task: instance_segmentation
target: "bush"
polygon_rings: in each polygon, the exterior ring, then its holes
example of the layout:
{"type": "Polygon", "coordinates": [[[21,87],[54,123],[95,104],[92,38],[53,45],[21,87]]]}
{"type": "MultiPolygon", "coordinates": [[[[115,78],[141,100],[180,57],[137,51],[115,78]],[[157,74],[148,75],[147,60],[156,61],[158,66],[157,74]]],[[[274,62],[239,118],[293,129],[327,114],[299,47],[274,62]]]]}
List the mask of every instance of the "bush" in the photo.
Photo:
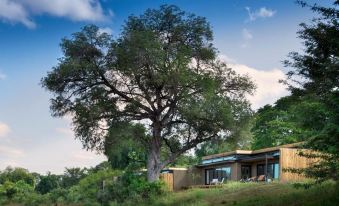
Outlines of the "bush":
{"type": "Polygon", "coordinates": [[[119,179],[111,184],[107,185],[107,191],[105,191],[101,197],[104,202],[108,200],[113,201],[118,203],[137,202],[139,200],[150,199],[155,196],[163,193],[165,188],[163,182],[158,181],[151,183],[147,182],[146,178],[144,174],[139,174],[132,171],[126,171],[119,179]],[[108,194],[108,197],[104,196],[108,194]]]}
{"type": "Polygon", "coordinates": [[[13,183],[9,181],[7,181],[2,185],[0,187],[0,205],[5,205],[11,203],[9,202],[24,204],[22,205],[29,206],[36,206],[41,204],[47,200],[44,200],[42,196],[34,192],[34,187],[29,184],[27,184],[24,180],[20,180],[19,182],[13,183]]]}
{"type": "Polygon", "coordinates": [[[15,187],[15,183],[9,181],[5,181],[7,182],[4,182],[4,184],[0,186],[0,194],[8,199],[12,199],[12,198],[15,194],[17,192],[17,188],[15,187]]]}
{"type": "Polygon", "coordinates": [[[67,201],[71,203],[80,203],[83,205],[98,205],[101,200],[103,184],[109,183],[113,181],[113,178],[120,174],[120,173],[121,172],[108,169],[106,170],[102,170],[95,172],[90,173],[90,174],[81,180],[80,181],[78,185],[74,186],[69,189],[69,193],[67,195],[67,201]]]}
{"type": "Polygon", "coordinates": [[[147,202],[156,196],[162,194],[165,188],[162,182],[158,182],[148,183],[145,175],[134,171],[140,171],[136,168],[128,168],[125,173],[107,168],[106,169],[90,171],[88,175],[80,180],[79,183],[69,188],[63,188],[58,185],[59,176],[53,175],[41,176],[41,180],[36,188],[22,180],[15,182],[7,181],[0,185],[0,205],[7,205],[16,204],[28,206],[53,205],[71,205],[94,206],[133,205],[137,202],[147,202]]]}
{"type": "MultiPolygon", "coordinates": [[[[120,176],[121,172],[108,169],[91,173],[86,177],[80,181],[78,185],[71,187],[68,191],[66,199],[65,197],[67,203],[86,205],[117,205],[126,204],[129,202],[136,202],[149,199],[160,194],[164,191],[163,183],[161,182],[148,183],[144,175],[132,171],[134,170],[128,170],[120,176]]],[[[58,202],[61,203],[62,199],[59,199],[58,202]]],[[[63,194],[58,195],[62,196],[63,194]]]]}

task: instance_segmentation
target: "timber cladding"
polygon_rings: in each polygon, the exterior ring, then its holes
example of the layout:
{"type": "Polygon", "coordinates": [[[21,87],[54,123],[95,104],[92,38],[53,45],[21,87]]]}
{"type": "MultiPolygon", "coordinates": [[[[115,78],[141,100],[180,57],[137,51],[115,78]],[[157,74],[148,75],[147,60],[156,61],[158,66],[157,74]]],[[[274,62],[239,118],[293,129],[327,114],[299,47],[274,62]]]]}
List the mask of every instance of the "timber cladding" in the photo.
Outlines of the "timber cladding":
{"type": "Polygon", "coordinates": [[[169,191],[173,191],[174,187],[173,180],[173,173],[163,173],[161,174],[160,175],[160,179],[165,182],[165,184],[167,188],[169,191]]]}
{"type": "Polygon", "coordinates": [[[305,176],[285,171],[282,169],[293,168],[305,168],[309,166],[315,162],[314,160],[298,155],[300,151],[306,152],[311,150],[302,149],[290,148],[280,148],[280,161],[279,159],[280,167],[280,181],[284,182],[291,181],[300,181],[305,180],[305,176]]]}
{"type": "Polygon", "coordinates": [[[162,173],[160,174],[160,178],[166,185],[169,191],[175,191],[179,190],[183,188],[187,188],[189,186],[193,185],[196,178],[194,175],[197,173],[193,172],[193,169],[171,169],[169,171],[171,172],[167,173],[162,173]]]}

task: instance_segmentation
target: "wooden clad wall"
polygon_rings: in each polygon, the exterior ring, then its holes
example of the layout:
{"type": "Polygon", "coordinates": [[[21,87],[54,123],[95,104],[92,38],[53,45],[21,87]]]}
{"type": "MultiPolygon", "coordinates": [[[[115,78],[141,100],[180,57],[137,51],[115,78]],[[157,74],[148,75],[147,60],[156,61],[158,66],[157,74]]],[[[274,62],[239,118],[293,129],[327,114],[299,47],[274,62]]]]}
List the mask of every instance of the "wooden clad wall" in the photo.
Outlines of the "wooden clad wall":
{"type": "Polygon", "coordinates": [[[188,182],[189,177],[188,170],[174,170],[173,173],[173,190],[179,190],[185,187],[188,187],[188,182]]]}
{"type": "MultiPolygon", "coordinates": [[[[305,179],[305,177],[301,175],[295,174],[297,173],[292,173],[284,171],[283,172],[284,167],[285,169],[290,168],[303,168],[307,167],[315,161],[311,160],[305,157],[298,155],[299,151],[301,151],[300,149],[292,148],[280,148],[280,181],[284,182],[291,181],[300,181],[305,179]]],[[[303,149],[303,151],[309,151],[304,149],[303,149]]]]}
{"type": "Polygon", "coordinates": [[[173,191],[174,187],[173,182],[173,173],[164,173],[160,174],[160,179],[163,180],[168,188],[169,191],[173,191]]]}

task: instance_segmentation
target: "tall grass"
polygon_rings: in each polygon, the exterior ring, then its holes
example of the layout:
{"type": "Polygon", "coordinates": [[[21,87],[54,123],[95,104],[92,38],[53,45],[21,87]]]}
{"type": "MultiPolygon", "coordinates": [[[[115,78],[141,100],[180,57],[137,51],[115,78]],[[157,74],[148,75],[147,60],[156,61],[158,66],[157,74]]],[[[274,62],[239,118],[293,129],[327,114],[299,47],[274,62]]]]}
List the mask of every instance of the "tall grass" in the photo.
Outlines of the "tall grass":
{"type": "Polygon", "coordinates": [[[170,193],[152,200],[144,205],[167,206],[204,206],[221,205],[254,206],[286,206],[284,205],[293,206],[334,206],[339,205],[339,192],[338,187],[334,182],[329,182],[306,189],[294,187],[292,184],[274,183],[249,183],[229,182],[221,188],[201,189],[193,189],[170,193]]]}

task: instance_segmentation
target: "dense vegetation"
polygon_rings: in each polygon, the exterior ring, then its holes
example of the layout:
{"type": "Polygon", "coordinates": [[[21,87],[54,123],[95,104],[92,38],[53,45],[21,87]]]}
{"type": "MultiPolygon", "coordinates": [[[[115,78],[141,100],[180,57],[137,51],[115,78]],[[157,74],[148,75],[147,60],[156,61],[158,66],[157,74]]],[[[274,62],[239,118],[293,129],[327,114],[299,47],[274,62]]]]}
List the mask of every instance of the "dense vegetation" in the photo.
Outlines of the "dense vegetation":
{"type": "Polygon", "coordinates": [[[64,174],[60,175],[56,175],[48,173],[46,175],[42,175],[35,173],[31,173],[25,169],[21,168],[8,168],[0,172],[0,205],[6,205],[17,204],[30,206],[41,205],[86,205],[90,206],[101,205],[117,205],[149,200],[157,195],[162,194],[165,190],[161,182],[148,183],[145,174],[136,172],[129,166],[124,172],[117,170],[111,170],[110,165],[105,162],[96,167],[88,169],[72,168],[66,168],[64,174]]]}

